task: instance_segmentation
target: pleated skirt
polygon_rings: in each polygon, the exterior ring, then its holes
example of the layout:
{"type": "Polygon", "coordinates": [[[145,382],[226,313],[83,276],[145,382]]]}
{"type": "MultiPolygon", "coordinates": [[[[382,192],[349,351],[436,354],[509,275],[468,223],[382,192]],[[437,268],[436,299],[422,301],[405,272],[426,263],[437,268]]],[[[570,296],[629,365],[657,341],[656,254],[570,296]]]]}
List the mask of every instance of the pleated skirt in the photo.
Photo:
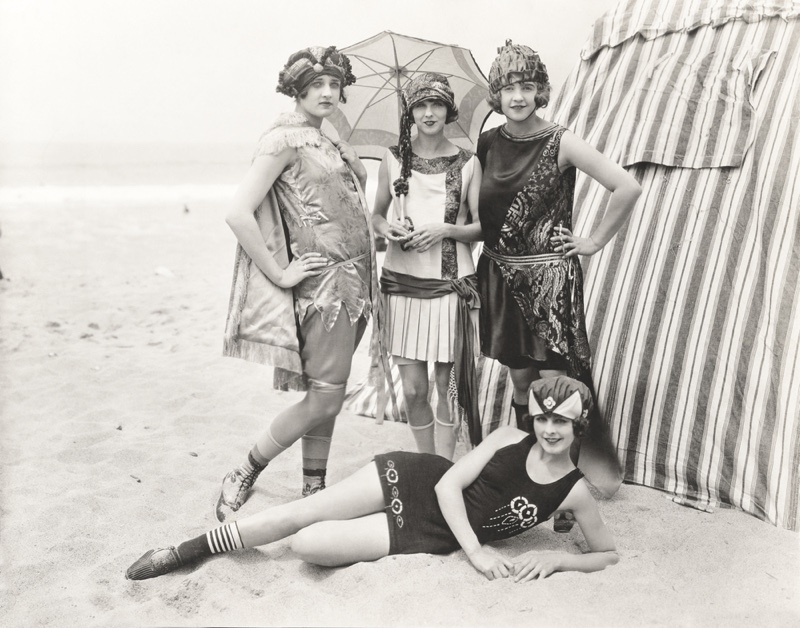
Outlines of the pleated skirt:
{"type": "MultiPolygon", "coordinates": [[[[430,299],[424,299],[394,295],[388,295],[387,304],[387,323],[389,330],[389,349],[391,354],[412,360],[444,362],[454,362],[454,354],[457,310],[459,298],[455,292],[441,297],[430,299]]],[[[480,345],[478,339],[479,309],[471,309],[470,314],[473,323],[474,345],[477,349],[480,345]]]]}

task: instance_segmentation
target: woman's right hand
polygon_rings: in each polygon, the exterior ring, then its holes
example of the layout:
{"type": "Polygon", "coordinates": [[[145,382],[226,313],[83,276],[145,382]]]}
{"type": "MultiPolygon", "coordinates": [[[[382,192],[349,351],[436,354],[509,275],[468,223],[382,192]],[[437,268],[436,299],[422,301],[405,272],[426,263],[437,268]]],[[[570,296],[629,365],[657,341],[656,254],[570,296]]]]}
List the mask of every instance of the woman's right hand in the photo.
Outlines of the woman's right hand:
{"type": "Polygon", "coordinates": [[[287,267],[283,271],[278,285],[283,288],[292,288],[306,278],[319,275],[328,264],[328,260],[320,254],[315,252],[310,252],[293,259],[287,267]]]}
{"type": "Polygon", "coordinates": [[[467,555],[474,568],[483,574],[487,579],[492,580],[500,577],[504,578],[508,577],[513,570],[514,566],[512,561],[504,557],[491,548],[481,546],[478,550],[467,555]]]}
{"type": "Polygon", "coordinates": [[[401,242],[405,240],[413,233],[407,228],[406,224],[402,221],[396,219],[391,222],[386,221],[386,226],[385,233],[379,234],[389,240],[401,242]]]}

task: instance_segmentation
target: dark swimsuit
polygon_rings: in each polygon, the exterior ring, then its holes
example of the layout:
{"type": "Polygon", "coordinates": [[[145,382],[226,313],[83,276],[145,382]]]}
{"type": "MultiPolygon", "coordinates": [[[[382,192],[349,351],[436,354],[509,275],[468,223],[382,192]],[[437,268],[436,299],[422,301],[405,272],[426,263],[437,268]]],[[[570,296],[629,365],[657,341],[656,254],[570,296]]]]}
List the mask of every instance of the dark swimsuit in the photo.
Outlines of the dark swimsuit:
{"type": "MultiPolygon", "coordinates": [[[[526,464],[529,452],[535,441],[535,436],[529,434],[519,442],[498,449],[475,481],[463,491],[468,521],[481,544],[515,536],[549,519],[583,475],[579,470],[575,469],[556,481],[548,484],[535,483],[527,473],[526,464]]],[[[445,554],[461,548],[441,512],[435,492],[435,485],[452,465],[451,461],[436,455],[407,452],[389,452],[375,457],[383,491],[390,536],[390,554],[430,553],[445,554]]]]}

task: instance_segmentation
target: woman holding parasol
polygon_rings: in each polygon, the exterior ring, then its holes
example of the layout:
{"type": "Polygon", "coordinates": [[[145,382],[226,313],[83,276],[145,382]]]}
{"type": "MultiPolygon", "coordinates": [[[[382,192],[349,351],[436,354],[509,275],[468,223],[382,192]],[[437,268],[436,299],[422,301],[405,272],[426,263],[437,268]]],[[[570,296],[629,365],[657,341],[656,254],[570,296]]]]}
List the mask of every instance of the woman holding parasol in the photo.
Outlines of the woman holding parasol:
{"type": "Polygon", "coordinates": [[[445,137],[445,127],[459,117],[448,79],[440,73],[423,72],[405,85],[402,96],[403,107],[399,145],[388,149],[381,164],[372,220],[375,232],[390,241],[381,275],[381,291],[386,295],[387,327],[387,347],[400,371],[406,414],[419,451],[438,454],[452,460],[461,409],[468,414],[473,431],[480,438],[474,367],[477,347],[477,284],[470,243],[482,238],[477,206],[481,177],[480,165],[472,152],[458,147],[445,137]],[[435,414],[428,400],[428,364],[433,362],[438,399],[435,414]],[[447,393],[454,366],[454,394],[447,393]],[[417,127],[417,136],[411,140],[411,126],[417,127]],[[447,399],[458,398],[451,406],[447,399]],[[392,217],[386,219],[391,205],[392,217]]]}

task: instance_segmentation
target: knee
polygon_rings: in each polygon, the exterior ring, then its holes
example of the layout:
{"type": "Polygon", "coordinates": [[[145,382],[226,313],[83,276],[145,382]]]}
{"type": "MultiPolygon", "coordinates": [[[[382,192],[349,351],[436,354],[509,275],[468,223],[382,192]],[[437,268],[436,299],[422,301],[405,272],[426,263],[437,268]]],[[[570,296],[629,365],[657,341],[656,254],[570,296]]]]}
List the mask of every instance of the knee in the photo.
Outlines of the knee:
{"type": "Polygon", "coordinates": [[[428,402],[428,385],[427,381],[420,382],[416,380],[411,380],[407,382],[403,380],[403,395],[408,406],[415,407],[428,402]]]}
{"type": "Polygon", "coordinates": [[[345,395],[345,390],[344,385],[326,385],[330,388],[312,388],[309,392],[308,398],[311,412],[317,423],[322,423],[334,419],[340,412],[343,406],[345,395]]]}
{"type": "Polygon", "coordinates": [[[291,549],[303,561],[322,566],[332,567],[342,564],[331,553],[331,547],[335,545],[331,541],[326,522],[319,522],[304,528],[295,534],[292,540],[291,549]]]}

